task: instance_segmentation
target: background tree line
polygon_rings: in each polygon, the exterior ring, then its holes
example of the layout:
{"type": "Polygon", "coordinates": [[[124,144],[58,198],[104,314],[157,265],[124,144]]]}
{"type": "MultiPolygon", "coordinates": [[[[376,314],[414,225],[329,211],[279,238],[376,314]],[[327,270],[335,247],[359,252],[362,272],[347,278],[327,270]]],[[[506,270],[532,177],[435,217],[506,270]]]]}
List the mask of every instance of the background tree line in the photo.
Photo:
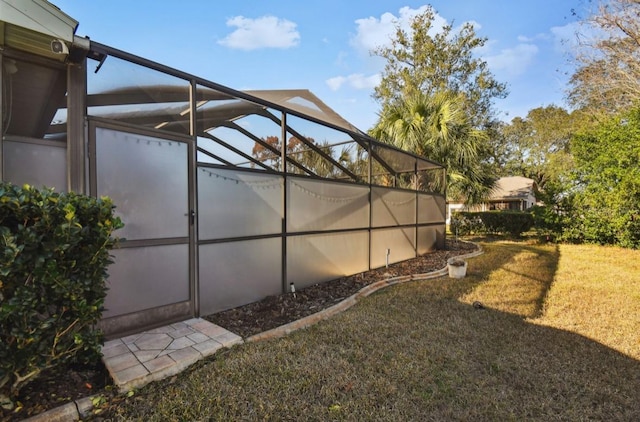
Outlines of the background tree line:
{"type": "Polygon", "coordinates": [[[539,230],[548,237],[566,241],[614,244],[637,248],[640,244],[640,0],[594,0],[591,14],[581,18],[576,38],[579,42],[572,60],[576,67],[566,91],[571,111],[554,105],[532,109],[525,118],[517,117],[508,123],[498,121],[492,102],[508,94],[506,86],[495,79],[482,59],[472,53],[488,40],[477,36],[471,24],[464,24],[456,32],[450,24],[441,29],[433,27],[435,11],[430,9],[414,18],[409,31],[398,28],[390,46],[373,51],[387,62],[374,95],[381,107],[378,123],[369,131],[372,136],[442,163],[448,170],[448,200],[462,200],[470,204],[481,202],[489,195],[497,176],[521,175],[536,180],[539,200],[543,204],[534,210],[539,230]]]}

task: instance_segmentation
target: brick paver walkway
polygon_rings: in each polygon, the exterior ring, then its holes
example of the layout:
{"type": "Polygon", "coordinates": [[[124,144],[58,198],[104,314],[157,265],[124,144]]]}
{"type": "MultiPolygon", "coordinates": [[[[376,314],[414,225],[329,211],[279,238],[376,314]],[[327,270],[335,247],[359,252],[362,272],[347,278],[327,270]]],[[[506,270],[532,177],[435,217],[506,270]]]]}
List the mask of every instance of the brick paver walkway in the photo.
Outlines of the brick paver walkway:
{"type": "Polygon", "coordinates": [[[211,355],[221,348],[228,347],[243,341],[241,337],[201,318],[195,318],[185,321],[176,323],[122,338],[106,342],[102,348],[103,361],[119,391],[124,392],[141,387],[153,381],[159,380],[178,373],[202,358],[211,355]]]}

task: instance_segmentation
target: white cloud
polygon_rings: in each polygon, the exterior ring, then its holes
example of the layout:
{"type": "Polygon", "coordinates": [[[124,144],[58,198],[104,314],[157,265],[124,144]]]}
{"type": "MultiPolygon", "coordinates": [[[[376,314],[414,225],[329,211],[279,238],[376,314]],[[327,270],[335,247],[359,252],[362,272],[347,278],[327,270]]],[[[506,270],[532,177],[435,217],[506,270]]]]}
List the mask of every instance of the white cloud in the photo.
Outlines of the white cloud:
{"type": "Polygon", "coordinates": [[[300,34],[296,29],[297,25],[290,21],[272,16],[265,16],[254,19],[237,16],[227,20],[226,24],[230,27],[237,27],[234,31],[218,42],[220,44],[233,49],[252,50],[263,48],[279,48],[284,49],[297,46],[300,40],[300,34]]]}
{"type": "Polygon", "coordinates": [[[583,33],[583,37],[586,37],[585,31],[586,27],[577,22],[573,22],[563,26],[552,27],[550,31],[553,37],[554,48],[557,52],[564,53],[572,53],[578,46],[579,41],[577,34],[583,33]]]}
{"type": "Polygon", "coordinates": [[[609,30],[615,31],[614,27],[604,31],[604,29],[585,22],[578,21],[559,27],[552,27],[550,30],[554,38],[554,50],[559,53],[564,54],[565,56],[574,58],[579,56],[590,57],[593,59],[598,59],[602,58],[602,51],[596,47],[598,43],[610,37],[609,30]]]}
{"type": "Polygon", "coordinates": [[[347,78],[343,76],[337,76],[326,80],[326,83],[332,91],[336,91],[346,82],[347,78]]]}
{"type": "Polygon", "coordinates": [[[501,71],[512,76],[520,75],[525,72],[540,49],[535,45],[522,43],[513,48],[503,49],[498,54],[485,56],[484,59],[492,71],[501,71]]]}
{"type": "Polygon", "coordinates": [[[344,85],[345,85],[358,90],[371,89],[377,86],[380,82],[381,74],[375,74],[368,76],[359,73],[357,74],[351,74],[347,76],[336,76],[325,81],[331,90],[336,91],[340,89],[344,85]]]}
{"type": "Polygon", "coordinates": [[[349,54],[348,53],[344,51],[340,51],[334,63],[335,65],[339,67],[346,68],[348,67],[347,60],[349,56],[349,54]]]}
{"type": "Polygon", "coordinates": [[[549,40],[550,36],[547,34],[543,33],[539,33],[532,37],[528,37],[523,35],[519,35],[517,38],[518,41],[522,43],[531,43],[535,41],[542,40],[549,40]]]}
{"type": "Polygon", "coordinates": [[[347,104],[354,104],[358,103],[358,100],[355,98],[347,98],[340,100],[340,103],[347,104]]]}
{"type": "MultiPolygon", "coordinates": [[[[399,10],[399,17],[388,12],[381,15],[380,18],[370,17],[356,20],[357,31],[351,40],[351,45],[358,50],[366,54],[379,47],[388,46],[395,35],[397,26],[410,33],[410,26],[411,22],[416,15],[423,13],[428,10],[431,6],[425,5],[417,9],[412,9],[409,7],[404,7],[399,10]]],[[[446,20],[436,13],[433,22],[433,29],[436,33],[447,23],[446,20]]]]}
{"type": "Polygon", "coordinates": [[[455,34],[461,31],[461,30],[466,24],[470,24],[476,33],[480,31],[482,29],[482,25],[478,22],[474,20],[469,20],[471,21],[467,21],[460,25],[452,29],[452,33],[455,34]]]}

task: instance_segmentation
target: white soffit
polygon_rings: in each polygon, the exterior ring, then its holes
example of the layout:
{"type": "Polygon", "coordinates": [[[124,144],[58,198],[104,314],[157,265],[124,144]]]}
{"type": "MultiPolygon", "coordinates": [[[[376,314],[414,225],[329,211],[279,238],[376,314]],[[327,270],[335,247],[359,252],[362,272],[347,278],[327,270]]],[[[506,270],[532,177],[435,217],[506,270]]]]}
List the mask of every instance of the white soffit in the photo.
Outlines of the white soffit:
{"type": "Polygon", "coordinates": [[[0,0],[0,20],[7,23],[60,39],[69,43],[73,42],[74,33],[77,27],[78,22],[47,1],[43,0],[0,0]]]}

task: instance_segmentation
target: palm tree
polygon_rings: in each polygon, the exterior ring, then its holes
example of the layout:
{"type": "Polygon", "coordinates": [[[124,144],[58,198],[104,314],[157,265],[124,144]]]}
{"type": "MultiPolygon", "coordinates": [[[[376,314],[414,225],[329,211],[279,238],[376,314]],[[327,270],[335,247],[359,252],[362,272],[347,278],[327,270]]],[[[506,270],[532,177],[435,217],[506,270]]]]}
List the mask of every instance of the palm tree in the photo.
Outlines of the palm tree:
{"type": "Polygon", "coordinates": [[[491,190],[493,183],[492,179],[483,168],[480,161],[480,149],[486,138],[485,132],[472,128],[464,112],[464,96],[445,91],[430,96],[420,92],[413,93],[389,106],[380,113],[378,123],[370,132],[371,136],[384,142],[392,144],[402,149],[418,154],[442,164],[447,169],[447,183],[450,195],[461,196],[469,203],[477,202],[484,198],[491,190]]]}

